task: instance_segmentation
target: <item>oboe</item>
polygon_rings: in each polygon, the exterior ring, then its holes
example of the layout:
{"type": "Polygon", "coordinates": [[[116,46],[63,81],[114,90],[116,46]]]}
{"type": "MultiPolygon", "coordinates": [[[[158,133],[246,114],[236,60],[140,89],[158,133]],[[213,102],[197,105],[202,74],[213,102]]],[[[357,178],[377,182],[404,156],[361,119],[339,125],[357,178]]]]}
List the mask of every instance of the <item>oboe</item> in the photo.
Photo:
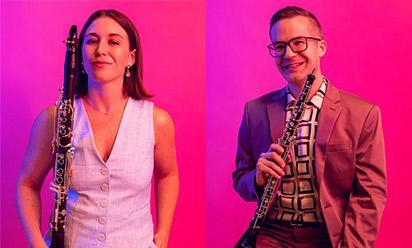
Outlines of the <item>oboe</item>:
{"type": "MultiPolygon", "coordinates": [[[[262,226],[262,224],[272,204],[275,197],[275,194],[278,190],[281,180],[274,177],[270,176],[266,185],[265,186],[263,194],[253,218],[248,228],[239,241],[236,243],[235,248],[256,248],[256,238],[262,226]]],[[[281,158],[285,161],[291,147],[295,143],[297,130],[303,114],[304,110],[310,90],[314,82],[315,78],[313,69],[312,74],[309,74],[302,91],[300,94],[289,119],[285,126],[283,133],[278,143],[283,147],[284,151],[281,155],[281,158]]]]}
{"type": "Polygon", "coordinates": [[[55,192],[55,202],[53,212],[51,217],[50,226],[52,233],[51,248],[64,248],[64,233],[66,218],[66,208],[68,196],[68,175],[74,152],[72,144],[72,132],[74,109],[73,105],[74,95],[73,89],[75,81],[77,80],[77,66],[76,62],[77,50],[77,28],[74,24],[70,30],[69,35],[66,41],[66,54],[64,72],[64,84],[61,93],[61,100],[56,102],[55,128],[53,142],[52,146],[55,157],[54,180],[50,185],[50,189],[55,192]]]}

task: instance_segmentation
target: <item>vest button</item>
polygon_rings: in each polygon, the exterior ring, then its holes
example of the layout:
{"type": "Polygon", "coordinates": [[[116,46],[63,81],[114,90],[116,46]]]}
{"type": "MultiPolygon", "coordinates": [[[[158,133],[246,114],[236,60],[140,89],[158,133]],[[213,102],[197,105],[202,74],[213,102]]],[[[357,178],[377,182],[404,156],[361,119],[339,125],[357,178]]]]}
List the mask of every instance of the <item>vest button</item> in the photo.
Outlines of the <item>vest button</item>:
{"type": "Polygon", "coordinates": [[[104,167],[103,168],[102,167],[100,171],[103,176],[107,176],[109,173],[109,169],[104,167]]]}
{"type": "Polygon", "coordinates": [[[100,200],[100,205],[102,208],[106,208],[108,205],[108,204],[107,200],[102,200],[101,202],[100,200]]]}
{"type": "Polygon", "coordinates": [[[97,238],[99,241],[104,241],[106,239],[106,235],[103,233],[98,233],[97,238]]]}
{"type": "Polygon", "coordinates": [[[103,216],[101,216],[101,218],[100,216],[98,220],[100,224],[106,224],[107,222],[107,217],[103,216]]]}
{"type": "Polygon", "coordinates": [[[107,192],[109,189],[109,185],[105,183],[100,186],[100,187],[102,191],[107,192]]]}

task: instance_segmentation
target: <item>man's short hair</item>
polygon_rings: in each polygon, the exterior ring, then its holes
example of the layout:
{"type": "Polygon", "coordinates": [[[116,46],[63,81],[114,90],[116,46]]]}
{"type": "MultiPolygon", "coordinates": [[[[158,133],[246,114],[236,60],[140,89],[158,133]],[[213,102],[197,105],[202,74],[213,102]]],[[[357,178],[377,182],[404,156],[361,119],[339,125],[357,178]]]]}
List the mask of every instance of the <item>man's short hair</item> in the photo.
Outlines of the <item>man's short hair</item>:
{"type": "Polygon", "coordinates": [[[298,16],[304,16],[309,18],[317,29],[322,39],[323,39],[323,36],[321,27],[320,23],[314,14],[302,8],[295,6],[288,6],[286,7],[281,9],[276,12],[272,17],[270,23],[270,29],[271,31],[273,25],[274,25],[281,20],[298,16]]]}

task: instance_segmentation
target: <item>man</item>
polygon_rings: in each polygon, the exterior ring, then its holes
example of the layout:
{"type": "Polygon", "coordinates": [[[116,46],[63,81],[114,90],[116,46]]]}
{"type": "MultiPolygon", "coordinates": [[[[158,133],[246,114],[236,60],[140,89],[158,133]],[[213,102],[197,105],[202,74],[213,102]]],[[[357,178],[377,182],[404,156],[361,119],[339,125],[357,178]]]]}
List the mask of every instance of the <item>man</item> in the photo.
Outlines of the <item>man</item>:
{"type": "Polygon", "coordinates": [[[235,188],[242,198],[248,201],[260,199],[268,174],[281,179],[281,184],[273,204],[265,220],[256,242],[257,247],[373,247],[386,199],[386,175],[383,137],[380,112],[378,107],[346,92],[338,90],[321,73],[320,59],[326,54],[327,44],[323,38],[320,23],[314,15],[300,7],[287,7],[280,10],[273,15],[270,26],[270,35],[272,43],[268,47],[279,71],[288,83],[285,88],[272,92],[247,103],[239,132],[238,148],[236,158],[237,167],[233,174],[235,188]],[[282,135],[284,126],[307,78],[313,72],[316,78],[309,95],[309,102],[297,131],[297,142],[291,149],[287,161],[283,161],[280,156],[284,149],[276,143],[282,135]]]}

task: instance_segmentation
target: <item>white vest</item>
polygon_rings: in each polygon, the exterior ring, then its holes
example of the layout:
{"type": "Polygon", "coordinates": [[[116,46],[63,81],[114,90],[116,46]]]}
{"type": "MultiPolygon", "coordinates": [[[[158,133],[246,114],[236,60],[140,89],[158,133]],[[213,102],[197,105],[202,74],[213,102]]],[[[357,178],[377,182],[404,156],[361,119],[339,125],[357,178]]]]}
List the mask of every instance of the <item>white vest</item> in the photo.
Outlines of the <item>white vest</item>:
{"type": "Polygon", "coordinates": [[[153,103],[143,100],[128,99],[114,145],[109,158],[106,163],[100,158],[95,145],[92,130],[81,99],[75,99],[75,115],[73,135],[73,144],[75,148],[70,185],[67,222],[65,232],[65,247],[137,247],[142,248],[155,247],[153,240],[153,224],[150,209],[150,201],[151,181],[153,172],[154,148],[153,103]]]}

